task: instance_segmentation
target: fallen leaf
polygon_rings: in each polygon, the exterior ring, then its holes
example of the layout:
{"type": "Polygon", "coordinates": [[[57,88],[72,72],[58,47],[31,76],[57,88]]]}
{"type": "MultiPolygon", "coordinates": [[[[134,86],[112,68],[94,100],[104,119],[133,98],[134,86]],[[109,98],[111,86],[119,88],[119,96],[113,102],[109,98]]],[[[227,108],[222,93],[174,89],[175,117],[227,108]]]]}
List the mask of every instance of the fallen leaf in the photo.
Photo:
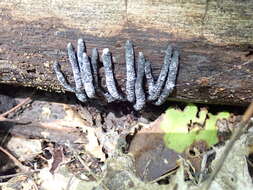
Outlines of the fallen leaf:
{"type": "Polygon", "coordinates": [[[177,152],[181,153],[189,146],[196,141],[202,140],[206,142],[209,147],[217,143],[218,143],[217,129],[216,124],[217,120],[220,119],[228,118],[230,114],[227,112],[222,112],[215,115],[210,113],[205,109],[201,109],[198,114],[198,109],[195,105],[189,104],[191,105],[186,106],[183,111],[172,108],[167,109],[165,115],[164,119],[161,124],[161,128],[165,133],[164,140],[167,147],[177,152]],[[196,116],[199,115],[199,117],[196,116]]]}

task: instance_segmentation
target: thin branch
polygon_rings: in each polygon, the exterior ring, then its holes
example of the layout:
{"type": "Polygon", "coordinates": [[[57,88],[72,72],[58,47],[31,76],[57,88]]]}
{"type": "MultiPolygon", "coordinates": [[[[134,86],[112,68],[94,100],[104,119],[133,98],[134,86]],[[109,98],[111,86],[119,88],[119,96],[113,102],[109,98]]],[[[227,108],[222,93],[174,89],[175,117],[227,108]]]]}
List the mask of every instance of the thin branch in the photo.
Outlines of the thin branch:
{"type": "Polygon", "coordinates": [[[29,97],[27,98],[17,105],[6,112],[2,114],[0,114],[0,118],[4,118],[5,117],[11,113],[14,112],[19,108],[26,104],[30,103],[32,101],[31,97],[29,97]]]}
{"type": "Polygon", "coordinates": [[[100,180],[97,176],[86,164],[83,160],[78,154],[75,150],[73,151],[75,156],[84,167],[88,172],[89,170],[89,172],[92,176],[97,182],[101,182],[102,187],[106,190],[110,190],[109,189],[103,182],[103,181],[100,180]]]}
{"type": "Polygon", "coordinates": [[[37,172],[39,172],[39,170],[32,170],[34,171],[25,172],[15,173],[17,174],[12,174],[8,175],[0,176],[0,179],[7,179],[19,176],[24,175],[25,176],[29,176],[34,173],[37,172]]]}
{"type": "Polygon", "coordinates": [[[30,169],[22,164],[21,162],[10,153],[2,147],[0,145],[0,151],[1,151],[7,155],[15,164],[16,165],[23,171],[26,172],[28,172],[30,169]]]}
{"type": "Polygon", "coordinates": [[[201,189],[206,190],[207,190],[210,188],[211,184],[218,173],[222,167],[223,164],[233,146],[236,141],[247,129],[249,125],[251,116],[252,118],[253,112],[253,102],[252,102],[244,114],[242,120],[238,125],[238,126],[232,136],[231,139],[225,148],[219,160],[216,165],[215,169],[212,173],[211,175],[204,184],[201,189]]]}
{"type": "Polygon", "coordinates": [[[176,167],[167,173],[149,182],[151,184],[156,183],[161,180],[166,178],[167,177],[171,176],[172,175],[178,171],[179,166],[176,167]]]}

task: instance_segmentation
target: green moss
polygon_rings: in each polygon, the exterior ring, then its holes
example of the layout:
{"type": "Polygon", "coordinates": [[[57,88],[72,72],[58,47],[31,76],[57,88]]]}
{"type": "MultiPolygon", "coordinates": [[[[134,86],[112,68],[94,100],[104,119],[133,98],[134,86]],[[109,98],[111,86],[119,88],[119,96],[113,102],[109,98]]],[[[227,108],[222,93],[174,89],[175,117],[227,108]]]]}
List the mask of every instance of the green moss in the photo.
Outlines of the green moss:
{"type": "Polygon", "coordinates": [[[227,112],[223,112],[216,114],[218,115],[213,115],[205,109],[198,111],[198,109],[195,105],[189,104],[191,105],[186,106],[183,111],[172,108],[167,109],[164,119],[161,124],[161,129],[165,132],[164,141],[167,147],[176,151],[177,152],[182,152],[194,142],[196,141],[203,140],[207,143],[208,146],[212,146],[218,142],[216,122],[219,118],[220,119],[228,118],[230,114],[227,112]]]}

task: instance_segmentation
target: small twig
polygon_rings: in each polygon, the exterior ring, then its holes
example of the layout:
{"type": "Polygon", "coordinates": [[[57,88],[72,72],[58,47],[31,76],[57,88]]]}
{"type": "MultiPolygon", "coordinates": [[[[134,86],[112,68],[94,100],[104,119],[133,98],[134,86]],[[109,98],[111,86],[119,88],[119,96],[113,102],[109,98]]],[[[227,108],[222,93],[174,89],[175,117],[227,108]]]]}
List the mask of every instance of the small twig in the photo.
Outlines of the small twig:
{"type": "Polygon", "coordinates": [[[201,169],[199,178],[198,183],[199,184],[202,182],[203,178],[203,174],[205,173],[207,162],[208,157],[216,152],[213,150],[209,150],[211,151],[206,152],[203,157],[201,164],[201,169]]]}
{"type": "Polygon", "coordinates": [[[34,173],[37,172],[39,172],[39,170],[34,170],[32,171],[26,172],[22,172],[14,174],[7,175],[1,176],[0,175],[0,179],[6,179],[15,177],[23,175],[28,176],[29,176],[34,173]]]}
{"type": "Polygon", "coordinates": [[[253,103],[252,101],[249,107],[248,107],[244,114],[242,118],[242,122],[248,122],[252,116],[253,114],[253,103]]]}
{"type": "Polygon", "coordinates": [[[145,165],[143,173],[143,177],[145,181],[146,179],[146,175],[148,171],[148,168],[151,162],[152,162],[151,158],[150,161],[149,159],[145,165]]]}
{"type": "Polygon", "coordinates": [[[89,172],[96,181],[99,182],[100,180],[101,184],[105,190],[109,190],[109,188],[97,177],[95,173],[91,171],[91,170],[86,164],[83,160],[78,154],[75,150],[74,152],[75,156],[85,168],[88,172],[89,170],[89,172]]]}
{"type": "Polygon", "coordinates": [[[4,118],[5,117],[11,113],[16,111],[16,110],[22,106],[31,102],[32,101],[31,97],[29,97],[27,98],[21,102],[17,105],[6,112],[2,114],[0,114],[0,118],[4,118]]]}
{"type": "Polygon", "coordinates": [[[10,153],[6,150],[0,146],[0,151],[1,151],[7,155],[21,170],[25,172],[28,172],[29,170],[29,168],[25,166],[17,159],[10,153]]]}
{"type": "Polygon", "coordinates": [[[71,184],[72,180],[73,182],[74,176],[73,174],[68,181],[67,185],[66,190],[70,190],[71,184]]]}
{"type": "Polygon", "coordinates": [[[248,128],[250,119],[253,114],[253,101],[247,109],[242,118],[242,120],[238,125],[238,126],[232,136],[230,141],[229,141],[218,162],[217,163],[215,168],[210,177],[208,178],[206,184],[205,182],[201,189],[206,190],[208,190],[215,177],[216,177],[221,168],[231,149],[236,141],[246,130],[248,128]]]}
{"type": "Polygon", "coordinates": [[[101,184],[105,190],[111,190],[103,183],[104,182],[100,180],[99,177],[97,177],[95,173],[91,171],[91,170],[79,155],[72,147],[69,142],[68,142],[70,150],[74,153],[75,158],[77,158],[83,166],[92,176],[97,182],[101,182],[101,184]]]}
{"type": "Polygon", "coordinates": [[[167,173],[149,182],[151,184],[155,183],[161,180],[166,178],[166,177],[170,176],[175,173],[176,173],[178,168],[180,167],[178,166],[174,168],[174,169],[167,173]]]}
{"type": "Polygon", "coordinates": [[[38,186],[37,185],[34,180],[32,180],[33,186],[35,190],[39,190],[38,186]]]}
{"type": "Polygon", "coordinates": [[[247,157],[247,162],[253,169],[253,164],[247,157]]]}
{"type": "MultiPolygon", "coordinates": [[[[10,120],[6,118],[6,116],[13,112],[14,112],[19,108],[24,105],[30,103],[32,101],[31,97],[32,97],[34,93],[33,92],[32,96],[27,98],[17,105],[6,112],[2,114],[0,114],[0,121],[6,121],[10,120]]],[[[7,133],[2,139],[1,144],[0,142],[0,147],[3,141],[4,143],[8,135],[7,133]]]]}

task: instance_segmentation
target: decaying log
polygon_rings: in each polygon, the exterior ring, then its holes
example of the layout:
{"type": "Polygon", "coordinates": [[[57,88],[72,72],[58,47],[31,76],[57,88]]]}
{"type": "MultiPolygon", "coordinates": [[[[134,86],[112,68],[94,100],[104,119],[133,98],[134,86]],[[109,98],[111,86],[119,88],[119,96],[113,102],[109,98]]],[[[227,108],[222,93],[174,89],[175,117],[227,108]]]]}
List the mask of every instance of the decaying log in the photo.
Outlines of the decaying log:
{"type": "Polygon", "coordinates": [[[92,47],[97,47],[101,54],[102,48],[109,47],[114,57],[115,68],[119,85],[123,88],[125,84],[124,44],[127,39],[134,41],[136,53],[141,50],[152,63],[154,73],[158,76],[163,59],[163,51],[170,42],[180,49],[180,66],[176,89],[171,97],[172,99],[213,103],[234,104],[246,104],[251,101],[253,85],[252,74],[253,16],[252,12],[253,6],[253,1],[210,1],[200,0],[186,1],[164,0],[143,0],[139,1],[129,0],[113,0],[109,1],[103,0],[40,0],[36,1],[28,0],[2,0],[0,4],[0,82],[33,87],[50,90],[62,90],[52,70],[52,63],[57,60],[62,63],[62,67],[67,76],[72,76],[66,53],[66,43],[71,42],[75,45],[78,38],[83,37],[86,43],[89,55],[92,47]]]}

